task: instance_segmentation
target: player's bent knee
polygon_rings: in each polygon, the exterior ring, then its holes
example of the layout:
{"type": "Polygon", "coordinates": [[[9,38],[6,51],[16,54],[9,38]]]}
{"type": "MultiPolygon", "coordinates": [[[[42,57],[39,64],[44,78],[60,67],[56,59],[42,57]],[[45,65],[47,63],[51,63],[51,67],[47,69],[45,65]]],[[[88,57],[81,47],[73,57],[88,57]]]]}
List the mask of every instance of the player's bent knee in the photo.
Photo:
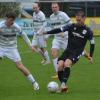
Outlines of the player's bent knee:
{"type": "Polygon", "coordinates": [[[16,67],[19,69],[21,69],[23,66],[22,62],[16,62],[16,67]]]}
{"type": "Polygon", "coordinates": [[[64,67],[71,67],[72,65],[72,61],[69,59],[67,59],[64,63],[64,67]]]}
{"type": "Polygon", "coordinates": [[[61,70],[63,70],[64,65],[64,61],[60,60],[59,62],[58,60],[58,68],[59,72],[61,70]]]}

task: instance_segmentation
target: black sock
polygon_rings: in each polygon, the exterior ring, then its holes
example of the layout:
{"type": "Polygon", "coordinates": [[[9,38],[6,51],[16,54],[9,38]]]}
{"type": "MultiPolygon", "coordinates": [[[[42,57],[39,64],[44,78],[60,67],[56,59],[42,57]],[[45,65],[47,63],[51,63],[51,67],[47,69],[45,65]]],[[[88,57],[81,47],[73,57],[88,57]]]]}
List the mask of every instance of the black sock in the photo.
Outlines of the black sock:
{"type": "Polygon", "coordinates": [[[58,77],[61,83],[63,82],[63,73],[64,75],[63,71],[58,71],[58,77]]]}
{"type": "Polygon", "coordinates": [[[71,68],[67,67],[65,69],[64,67],[64,72],[63,76],[64,74],[63,79],[63,83],[64,81],[65,85],[68,80],[70,73],[70,69],[71,68]]]}

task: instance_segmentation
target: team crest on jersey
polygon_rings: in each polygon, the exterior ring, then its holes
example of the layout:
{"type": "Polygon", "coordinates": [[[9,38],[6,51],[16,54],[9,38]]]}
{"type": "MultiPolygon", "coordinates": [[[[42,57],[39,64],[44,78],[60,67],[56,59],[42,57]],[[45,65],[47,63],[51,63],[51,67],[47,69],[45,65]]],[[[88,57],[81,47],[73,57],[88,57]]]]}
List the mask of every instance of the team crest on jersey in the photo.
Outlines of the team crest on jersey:
{"type": "Polygon", "coordinates": [[[82,34],[86,34],[87,32],[87,30],[83,30],[82,34]]]}

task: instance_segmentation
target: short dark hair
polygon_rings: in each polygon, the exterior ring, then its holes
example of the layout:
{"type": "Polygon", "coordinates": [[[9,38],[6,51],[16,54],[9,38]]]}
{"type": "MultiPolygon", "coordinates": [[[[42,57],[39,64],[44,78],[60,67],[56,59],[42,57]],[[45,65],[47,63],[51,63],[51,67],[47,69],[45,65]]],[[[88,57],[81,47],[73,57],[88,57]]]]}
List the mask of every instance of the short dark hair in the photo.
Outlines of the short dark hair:
{"type": "Polygon", "coordinates": [[[53,2],[50,4],[57,4],[59,6],[61,5],[57,2],[53,2]]]}
{"type": "Polygon", "coordinates": [[[76,14],[76,16],[80,16],[85,17],[86,16],[85,12],[81,10],[82,11],[78,11],[76,14]]]}
{"type": "Polygon", "coordinates": [[[41,6],[40,2],[34,2],[39,6],[37,7],[41,8],[41,6]]]}
{"type": "Polygon", "coordinates": [[[7,18],[11,18],[16,19],[17,16],[15,12],[8,12],[6,15],[7,18]]]}

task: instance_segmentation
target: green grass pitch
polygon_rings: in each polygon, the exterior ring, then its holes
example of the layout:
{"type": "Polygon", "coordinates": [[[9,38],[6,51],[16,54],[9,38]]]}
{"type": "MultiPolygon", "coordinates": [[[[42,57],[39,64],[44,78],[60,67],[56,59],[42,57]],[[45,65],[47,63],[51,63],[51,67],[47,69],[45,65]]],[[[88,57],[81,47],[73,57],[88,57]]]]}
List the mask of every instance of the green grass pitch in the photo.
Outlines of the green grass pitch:
{"type": "MultiPolygon", "coordinates": [[[[96,44],[94,56],[94,63],[92,64],[90,64],[86,58],[82,57],[77,64],[74,65],[71,70],[71,74],[70,78],[68,82],[69,89],[69,93],[67,94],[58,94],[54,93],[52,94],[47,91],[47,86],[48,82],[53,81],[51,78],[52,75],[56,75],[55,74],[54,68],[52,63],[49,65],[43,66],[40,64],[41,60],[41,58],[38,54],[34,53],[34,54],[30,51],[21,38],[18,38],[18,46],[21,57],[23,62],[26,66],[32,73],[40,85],[40,91],[33,91],[31,84],[23,75],[23,74],[18,71],[14,64],[10,60],[5,58],[1,61],[0,62],[0,100],[100,100],[100,37],[95,37],[96,44]]],[[[51,40],[53,39],[49,39],[48,42],[48,47],[49,53],[50,55],[51,40]]],[[[54,80],[55,81],[59,83],[59,81],[58,80],[54,80]]],[[[87,47],[85,48],[88,48],[88,44],[87,47]]]]}

